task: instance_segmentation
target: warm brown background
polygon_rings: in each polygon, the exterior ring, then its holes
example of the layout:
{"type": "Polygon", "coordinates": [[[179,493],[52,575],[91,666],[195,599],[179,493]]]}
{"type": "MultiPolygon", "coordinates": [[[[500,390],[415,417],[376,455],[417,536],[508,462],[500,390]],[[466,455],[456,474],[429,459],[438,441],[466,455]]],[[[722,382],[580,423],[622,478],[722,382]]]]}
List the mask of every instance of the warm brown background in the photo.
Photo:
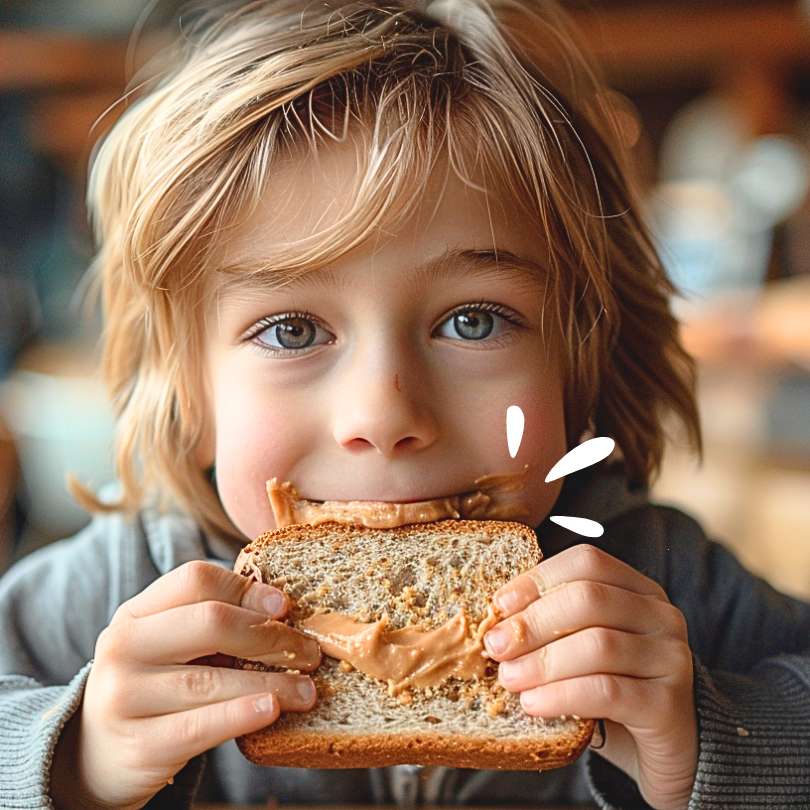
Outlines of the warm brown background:
{"type": "MultiPolygon", "coordinates": [[[[127,78],[164,39],[163,23],[176,27],[171,3],[162,3],[151,21],[138,23],[139,0],[112,5],[86,0],[80,3],[8,2],[0,12],[0,109],[14,112],[21,132],[4,160],[13,171],[25,161],[37,161],[55,180],[50,187],[15,185],[5,191],[13,203],[0,213],[18,276],[34,276],[43,320],[0,368],[4,376],[6,428],[0,427],[0,568],[37,546],[76,531],[86,519],[63,495],[63,472],[75,468],[99,486],[110,473],[110,425],[105,419],[103,395],[93,378],[98,323],[83,322],[69,309],[69,297],[92,251],[82,200],[91,146],[115,120],[116,111],[101,115],[119,97],[127,78]],[[14,218],[16,200],[22,208],[44,211],[36,231],[18,230],[14,218]],[[19,256],[13,252],[19,244],[35,246],[43,243],[49,248],[19,256]],[[24,409],[25,420],[9,411],[24,409]],[[51,216],[56,196],[62,203],[51,216]]],[[[810,204],[807,199],[776,225],[763,282],[714,294],[684,316],[684,339],[701,363],[700,397],[706,437],[706,464],[699,470],[673,441],[655,496],[683,506],[740,555],[746,564],[784,590],[810,598],[810,333],[810,204]]],[[[805,3],[767,2],[611,2],[571,3],[586,43],[597,54],[618,94],[615,98],[640,175],[651,196],[662,186],[662,147],[674,118],[698,98],[725,99],[744,126],[741,147],[766,134],[783,134],[804,149],[810,144],[810,20],[805,3]]]]}

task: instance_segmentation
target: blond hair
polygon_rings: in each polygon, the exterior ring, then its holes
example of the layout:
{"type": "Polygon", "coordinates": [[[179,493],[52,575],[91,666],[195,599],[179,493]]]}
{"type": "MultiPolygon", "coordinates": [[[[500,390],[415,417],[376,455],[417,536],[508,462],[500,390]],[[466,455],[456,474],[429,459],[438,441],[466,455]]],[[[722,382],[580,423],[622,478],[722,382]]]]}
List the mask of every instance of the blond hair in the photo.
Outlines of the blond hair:
{"type": "Polygon", "coordinates": [[[538,242],[546,244],[548,271],[543,329],[562,349],[565,380],[564,404],[569,449],[588,431],[616,439],[631,482],[646,484],[658,470],[665,445],[664,415],[675,414],[699,453],[701,446],[692,361],[680,344],[669,301],[673,292],[639,211],[638,197],[603,83],[577,43],[575,33],[556,3],[545,0],[330,0],[258,0],[220,5],[182,18],[181,32],[164,65],[127,95],[139,95],[93,152],[87,199],[99,249],[89,270],[95,291],[102,290],[104,319],[102,371],[117,416],[116,471],[124,491],[118,504],[104,503],[73,479],[69,484],[74,497],[91,512],[121,509],[133,514],[154,493],[161,508],[175,502],[206,530],[241,541],[243,536],[228,518],[196,452],[210,431],[203,357],[207,283],[217,270],[214,247],[220,236],[257,208],[279,156],[316,152],[320,143],[345,140],[349,131],[360,137],[356,206],[334,225],[254,270],[290,279],[333,260],[365,240],[384,221],[401,221],[412,213],[440,152],[445,148],[455,172],[467,181],[466,160],[492,180],[500,198],[512,200],[537,226],[538,242]]]}

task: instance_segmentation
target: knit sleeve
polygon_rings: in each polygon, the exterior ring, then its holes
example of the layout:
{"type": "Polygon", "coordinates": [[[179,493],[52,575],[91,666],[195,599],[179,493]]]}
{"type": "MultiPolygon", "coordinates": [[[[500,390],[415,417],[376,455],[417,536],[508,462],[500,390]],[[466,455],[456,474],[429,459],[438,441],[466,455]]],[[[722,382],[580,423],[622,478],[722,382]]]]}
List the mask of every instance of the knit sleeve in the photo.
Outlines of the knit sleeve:
{"type": "MultiPolygon", "coordinates": [[[[698,660],[694,658],[695,692],[699,745],[697,772],[688,810],[769,810],[776,807],[807,810],[810,793],[810,654],[778,656],[761,662],[747,676],[720,671],[711,672],[698,660]]],[[[592,794],[601,810],[653,810],[642,797],[634,781],[623,772],[593,751],[589,751],[586,772],[592,794]]]]}
{"type": "Polygon", "coordinates": [[[89,662],[66,685],[46,687],[30,677],[7,674],[0,675],[0,760],[3,764],[0,779],[0,807],[15,810],[25,808],[45,808],[53,810],[49,783],[54,751],[62,730],[81,702],[90,666],[89,662]]]}
{"type": "MultiPolygon", "coordinates": [[[[34,809],[57,810],[51,796],[50,778],[55,750],[64,727],[80,706],[86,682],[93,662],[89,661],[66,686],[45,687],[27,676],[0,675],[0,759],[4,764],[0,781],[0,806],[6,810],[27,810],[34,809]]],[[[175,776],[172,784],[165,787],[145,805],[146,810],[186,810],[191,808],[206,765],[206,753],[191,759],[175,776]]]]}
{"type": "Polygon", "coordinates": [[[120,582],[123,570],[133,581],[131,588],[143,587],[140,579],[154,578],[157,573],[135,563],[133,527],[121,520],[99,516],[75,536],[49,544],[18,560],[0,579],[0,777],[0,808],[55,808],[50,792],[53,757],[65,726],[81,705],[98,635],[121,599],[120,582]]]}
{"type": "Polygon", "coordinates": [[[810,801],[810,646],[804,653],[777,656],[761,661],[746,676],[718,670],[709,671],[697,660],[695,668],[696,705],[698,716],[700,747],[697,775],[689,810],[719,810],[730,807],[754,810],[769,808],[807,808],[810,801]]]}
{"type": "Polygon", "coordinates": [[[108,584],[103,575],[106,565],[92,562],[97,551],[94,531],[88,527],[73,538],[46,546],[19,560],[0,579],[0,711],[0,806],[4,808],[54,808],[50,792],[51,765],[63,728],[81,704],[93,657],[93,641],[105,617],[108,584]]]}
{"type": "MultiPolygon", "coordinates": [[[[629,561],[641,570],[656,571],[671,601],[685,614],[694,666],[694,694],[700,755],[689,810],[810,808],[810,603],[782,593],[744,567],[727,546],[709,539],[696,521],[673,507],[657,507],[647,510],[636,544],[628,532],[638,527],[628,524],[618,533],[631,551],[642,548],[629,561]]],[[[586,775],[594,798],[602,810],[650,810],[632,779],[596,753],[587,751],[586,775]]],[[[628,519],[639,524],[638,514],[628,519]]],[[[624,550],[617,542],[613,552],[624,550]]]]}

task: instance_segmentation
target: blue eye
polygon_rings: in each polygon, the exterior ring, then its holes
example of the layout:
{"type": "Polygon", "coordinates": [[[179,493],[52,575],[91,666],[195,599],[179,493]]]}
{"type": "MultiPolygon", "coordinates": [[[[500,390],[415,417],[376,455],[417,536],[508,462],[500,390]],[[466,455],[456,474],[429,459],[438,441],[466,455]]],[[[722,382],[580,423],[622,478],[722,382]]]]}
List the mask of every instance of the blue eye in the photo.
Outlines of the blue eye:
{"type": "MultiPolygon", "coordinates": [[[[511,328],[503,326],[504,321],[514,326],[522,326],[521,321],[508,310],[500,305],[482,302],[470,305],[465,305],[453,311],[448,318],[444,321],[442,326],[449,325],[464,342],[482,341],[491,336],[496,329],[495,339],[501,337],[504,332],[509,333],[511,328]]],[[[453,337],[453,334],[441,333],[441,337],[453,337]]]]}
{"type": "MultiPolygon", "coordinates": [[[[320,324],[313,314],[303,312],[289,312],[260,320],[246,339],[252,342],[266,355],[278,357],[293,357],[315,346],[331,343],[335,339],[320,324]],[[315,343],[319,333],[329,335],[333,339],[315,343]]],[[[437,336],[454,339],[462,343],[484,342],[488,345],[500,345],[502,337],[511,337],[515,327],[526,327],[522,319],[506,307],[488,302],[479,302],[456,307],[439,326],[437,336]],[[447,327],[455,332],[447,333],[447,327]]]]}
{"type": "Polygon", "coordinates": [[[312,343],[319,331],[328,334],[323,328],[319,326],[316,319],[308,313],[292,312],[264,319],[257,324],[257,329],[251,337],[260,349],[270,355],[293,354],[317,344],[312,343]],[[265,335],[276,340],[275,344],[266,339],[258,340],[259,337],[265,335]]]}

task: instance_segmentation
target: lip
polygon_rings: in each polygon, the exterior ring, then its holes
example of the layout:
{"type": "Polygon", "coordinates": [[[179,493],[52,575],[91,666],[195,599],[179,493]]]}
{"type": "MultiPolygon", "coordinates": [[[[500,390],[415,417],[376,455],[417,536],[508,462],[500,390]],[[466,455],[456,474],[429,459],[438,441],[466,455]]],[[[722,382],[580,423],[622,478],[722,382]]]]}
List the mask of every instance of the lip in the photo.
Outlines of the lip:
{"type": "MultiPolygon", "coordinates": [[[[432,496],[428,496],[409,498],[358,498],[336,499],[337,498],[324,499],[332,502],[345,502],[372,503],[406,504],[433,501],[442,501],[449,498],[458,497],[455,495],[450,495],[432,496]]],[[[308,500],[318,503],[325,503],[323,499],[315,499],[305,498],[308,500]]]]}

